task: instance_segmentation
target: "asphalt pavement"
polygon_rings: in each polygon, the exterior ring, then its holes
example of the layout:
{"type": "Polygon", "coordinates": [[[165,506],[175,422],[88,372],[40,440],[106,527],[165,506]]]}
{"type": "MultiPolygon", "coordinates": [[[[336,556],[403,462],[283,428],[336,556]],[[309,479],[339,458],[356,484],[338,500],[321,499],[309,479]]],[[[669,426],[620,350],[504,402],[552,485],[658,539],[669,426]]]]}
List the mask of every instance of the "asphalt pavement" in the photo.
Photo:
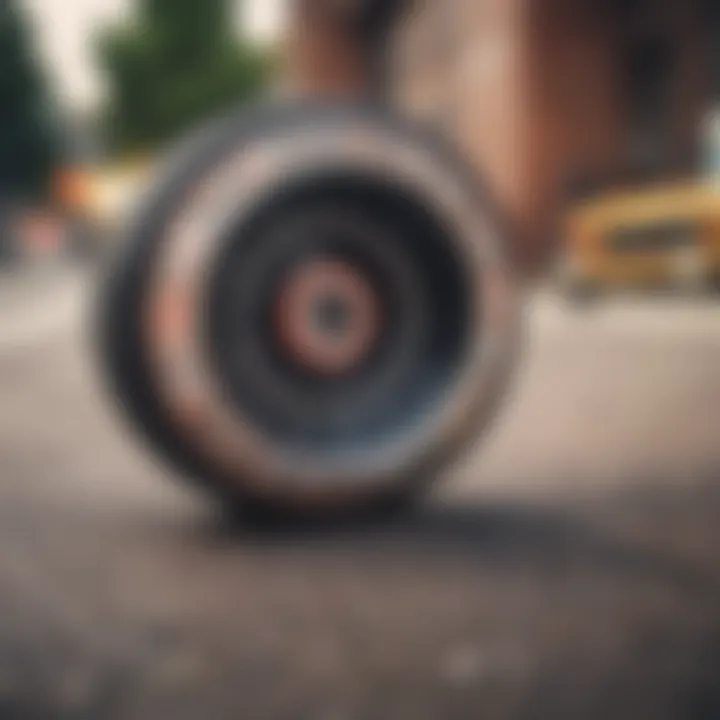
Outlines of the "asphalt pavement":
{"type": "Polygon", "coordinates": [[[243,719],[374,720],[717,720],[720,716],[720,304],[711,299],[615,299],[584,309],[569,307],[546,291],[530,299],[525,354],[510,400],[488,437],[416,513],[392,524],[331,530],[264,533],[232,522],[219,509],[167,475],[116,419],[102,391],[89,349],[87,326],[90,281],[85,273],[66,267],[0,275],[0,719],[207,720],[243,719]]]}

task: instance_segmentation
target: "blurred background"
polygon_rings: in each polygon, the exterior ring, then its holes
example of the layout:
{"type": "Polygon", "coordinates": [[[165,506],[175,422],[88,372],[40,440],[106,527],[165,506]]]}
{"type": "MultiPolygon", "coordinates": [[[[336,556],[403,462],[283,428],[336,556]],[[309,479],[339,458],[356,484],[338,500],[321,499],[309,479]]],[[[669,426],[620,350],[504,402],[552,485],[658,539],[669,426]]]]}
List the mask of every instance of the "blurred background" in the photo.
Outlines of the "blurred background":
{"type": "Polygon", "coordinates": [[[3,95],[2,202],[11,224],[19,223],[18,231],[4,235],[4,255],[22,255],[55,243],[77,245],[90,252],[102,239],[96,235],[117,221],[134,192],[135,181],[141,179],[162,149],[202,121],[238,104],[256,98],[268,81],[273,59],[272,41],[281,30],[280,4],[211,2],[199,12],[195,2],[75,2],[63,7],[40,1],[4,3],[2,11],[3,95]]]}
{"type": "Polygon", "coordinates": [[[302,718],[326,720],[373,718],[716,720],[720,717],[720,5],[713,0],[545,0],[463,0],[426,2],[398,38],[393,74],[403,108],[457,139],[464,153],[498,178],[506,202],[522,204],[524,222],[553,238],[556,253],[528,294],[528,343],[512,398],[488,440],[418,512],[392,526],[263,534],[231,523],[188,490],[157,479],[166,472],[120,432],[101,397],[87,339],[95,271],[120,237],[118,230],[168,148],[204,121],[273,92],[288,4],[273,0],[0,0],[0,718],[302,718]]]}

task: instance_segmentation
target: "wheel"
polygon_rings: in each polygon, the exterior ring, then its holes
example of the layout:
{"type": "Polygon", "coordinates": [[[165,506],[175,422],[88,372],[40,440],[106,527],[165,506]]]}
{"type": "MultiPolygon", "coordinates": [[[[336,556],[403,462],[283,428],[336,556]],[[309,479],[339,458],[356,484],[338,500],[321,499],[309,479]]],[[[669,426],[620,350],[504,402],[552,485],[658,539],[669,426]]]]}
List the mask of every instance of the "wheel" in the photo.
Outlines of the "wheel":
{"type": "Polygon", "coordinates": [[[569,256],[565,253],[559,260],[554,272],[555,284],[561,296],[570,304],[577,307],[586,307],[598,299],[600,294],[600,289],[595,283],[585,276],[569,256]]]}
{"type": "Polygon", "coordinates": [[[673,288],[679,295],[690,296],[701,296],[706,294],[713,284],[713,280],[708,262],[700,248],[688,248],[679,253],[675,260],[674,267],[675,274],[673,288]]]}
{"type": "Polygon", "coordinates": [[[565,284],[562,288],[562,294],[568,303],[577,308],[586,308],[593,307],[601,298],[601,291],[599,287],[589,281],[577,281],[577,282],[565,284]]]}
{"type": "Polygon", "coordinates": [[[503,235],[492,207],[462,164],[435,140],[383,113],[352,107],[297,107],[260,110],[249,116],[221,121],[181,152],[128,228],[104,284],[100,318],[101,355],[107,376],[132,421],[172,465],[234,506],[265,515],[330,518],[406,503],[477,437],[497,406],[515,354],[518,316],[511,274],[503,254],[503,235]]]}

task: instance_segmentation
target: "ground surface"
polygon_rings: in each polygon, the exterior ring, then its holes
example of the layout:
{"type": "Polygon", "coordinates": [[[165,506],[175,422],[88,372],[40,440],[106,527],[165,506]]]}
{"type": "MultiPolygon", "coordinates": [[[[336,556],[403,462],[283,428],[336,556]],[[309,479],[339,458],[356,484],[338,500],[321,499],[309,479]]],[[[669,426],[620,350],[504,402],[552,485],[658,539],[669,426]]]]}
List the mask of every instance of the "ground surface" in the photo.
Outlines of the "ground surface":
{"type": "Polygon", "coordinates": [[[130,720],[264,718],[331,720],[361,719],[716,720],[720,717],[720,306],[695,301],[614,301],[589,311],[571,312],[548,296],[534,299],[524,367],[511,402],[488,441],[419,513],[392,526],[310,534],[260,535],[223,520],[213,507],[175,485],[120,430],[98,390],[83,330],[85,286],[73,273],[50,270],[0,278],[0,718],[100,718],[130,720]]]}

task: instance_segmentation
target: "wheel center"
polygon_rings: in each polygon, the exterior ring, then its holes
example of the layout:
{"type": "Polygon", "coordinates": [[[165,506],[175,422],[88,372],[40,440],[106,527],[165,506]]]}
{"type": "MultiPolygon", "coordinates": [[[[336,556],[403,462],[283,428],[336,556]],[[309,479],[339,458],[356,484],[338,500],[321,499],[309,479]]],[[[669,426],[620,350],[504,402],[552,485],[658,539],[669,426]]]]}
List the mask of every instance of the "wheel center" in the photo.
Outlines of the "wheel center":
{"type": "Polygon", "coordinates": [[[331,335],[344,335],[352,330],[351,326],[353,322],[353,311],[346,299],[337,295],[328,295],[327,297],[321,298],[317,301],[314,311],[314,320],[319,331],[331,335]]]}
{"type": "Polygon", "coordinates": [[[304,263],[289,274],[278,293],[275,311],[276,333],[285,354],[295,363],[303,368],[323,374],[345,374],[353,371],[369,356],[379,339],[381,319],[380,304],[374,285],[363,270],[344,260],[326,259],[314,259],[304,263]]]}

